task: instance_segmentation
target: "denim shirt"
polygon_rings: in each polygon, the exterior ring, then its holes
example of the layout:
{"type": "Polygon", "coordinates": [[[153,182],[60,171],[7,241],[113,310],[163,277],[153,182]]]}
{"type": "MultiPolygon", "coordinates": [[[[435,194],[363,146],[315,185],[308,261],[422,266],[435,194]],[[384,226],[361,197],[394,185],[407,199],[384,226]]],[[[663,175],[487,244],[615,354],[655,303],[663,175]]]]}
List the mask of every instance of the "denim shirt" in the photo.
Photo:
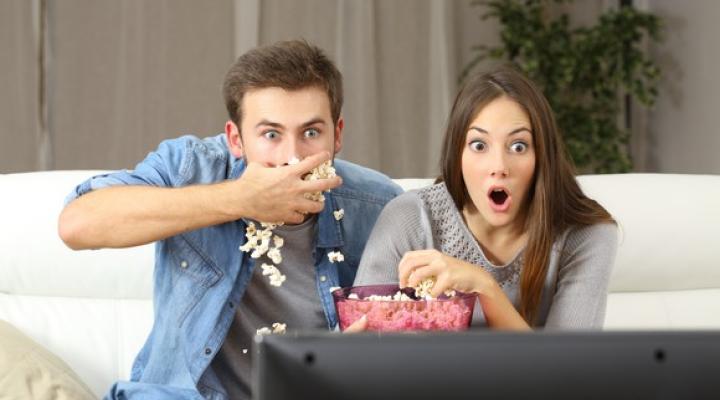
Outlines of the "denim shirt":
{"type": "MultiPolygon", "coordinates": [[[[134,361],[129,382],[121,381],[114,384],[106,398],[119,399],[136,396],[140,398],[191,398],[226,399],[225,392],[209,365],[225,338],[254,268],[253,260],[238,248],[246,241],[244,220],[237,220],[169,237],[156,243],[154,278],[154,323],[148,338],[134,361]]],[[[325,207],[318,216],[318,232],[314,250],[316,285],[325,313],[328,328],[333,330],[338,321],[330,291],[331,287],[352,285],[366,241],[383,206],[403,190],[387,177],[375,171],[341,160],[334,160],[334,167],[343,180],[343,185],[325,194],[325,207]],[[327,253],[332,251],[341,251],[345,261],[330,263],[327,253]],[[344,209],[344,217],[339,221],[334,218],[333,210],[344,209]]],[[[165,141],[132,171],[122,171],[94,177],[80,184],[68,197],[67,202],[95,189],[118,185],[148,185],[162,187],[178,187],[197,184],[210,184],[239,178],[245,168],[244,160],[236,158],[229,153],[225,136],[221,135],[204,139],[188,136],[165,141]]]]}

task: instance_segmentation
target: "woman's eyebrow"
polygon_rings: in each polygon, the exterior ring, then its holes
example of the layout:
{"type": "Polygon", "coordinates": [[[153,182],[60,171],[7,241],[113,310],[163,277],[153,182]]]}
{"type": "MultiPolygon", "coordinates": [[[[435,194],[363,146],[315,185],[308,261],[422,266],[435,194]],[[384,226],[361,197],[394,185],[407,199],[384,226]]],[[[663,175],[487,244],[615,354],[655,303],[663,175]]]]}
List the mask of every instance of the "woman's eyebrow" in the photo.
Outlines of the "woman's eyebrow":
{"type": "MultiPolygon", "coordinates": [[[[512,135],[525,131],[532,134],[532,133],[531,129],[524,127],[519,127],[510,132],[509,135],[512,135]]],[[[475,126],[471,126],[470,129],[484,134],[488,134],[490,133],[486,130],[482,128],[475,126]]]]}

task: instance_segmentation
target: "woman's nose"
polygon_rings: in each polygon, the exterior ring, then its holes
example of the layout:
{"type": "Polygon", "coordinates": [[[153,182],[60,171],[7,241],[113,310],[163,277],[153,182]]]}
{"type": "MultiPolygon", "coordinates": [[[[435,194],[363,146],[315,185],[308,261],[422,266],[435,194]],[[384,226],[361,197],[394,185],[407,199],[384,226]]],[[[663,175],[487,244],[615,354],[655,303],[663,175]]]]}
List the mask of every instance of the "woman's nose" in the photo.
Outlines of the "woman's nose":
{"type": "Polygon", "coordinates": [[[490,172],[492,177],[504,177],[508,176],[508,170],[507,161],[503,152],[498,152],[493,158],[490,172]]]}

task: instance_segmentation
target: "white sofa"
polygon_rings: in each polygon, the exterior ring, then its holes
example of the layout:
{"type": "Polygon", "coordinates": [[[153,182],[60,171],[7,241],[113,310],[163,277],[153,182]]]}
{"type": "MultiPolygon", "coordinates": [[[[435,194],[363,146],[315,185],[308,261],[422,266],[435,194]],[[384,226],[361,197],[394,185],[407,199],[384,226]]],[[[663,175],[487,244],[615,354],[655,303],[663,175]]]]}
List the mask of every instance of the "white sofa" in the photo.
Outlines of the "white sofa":
{"type": "MultiPolygon", "coordinates": [[[[127,378],[134,356],[143,343],[152,323],[152,291],[153,247],[149,245],[125,250],[71,251],[59,240],[56,231],[57,217],[63,205],[63,199],[75,185],[97,171],[52,171],[0,175],[0,318],[9,322],[65,360],[99,397],[104,394],[114,380],[127,378]]],[[[602,203],[618,220],[622,229],[621,242],[611,282],[605,329],[720,329],[720,235],[713,230],[720,225],[720,176],[644,174],[621,175],[583,176],[579,180],[588,194],[602,203]]],[[[397,180],[406,189],[423,186],[431,181],[426,179],[397,180]]]]}

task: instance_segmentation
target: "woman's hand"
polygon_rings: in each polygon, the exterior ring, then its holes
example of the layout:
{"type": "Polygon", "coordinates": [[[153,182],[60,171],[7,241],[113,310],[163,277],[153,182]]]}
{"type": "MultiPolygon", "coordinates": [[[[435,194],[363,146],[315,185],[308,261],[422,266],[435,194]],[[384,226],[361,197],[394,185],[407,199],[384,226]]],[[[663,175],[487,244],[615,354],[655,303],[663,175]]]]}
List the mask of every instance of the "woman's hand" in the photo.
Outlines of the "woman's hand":
{"type": "Polygon", "coordinates": [[[400,288],[408,286],[414,287],[427,278],[435,277],[436,281],[430,293],[433,297],[437,297],[444,292],[450,289],[468,293],[474,292],[480,294],[484,292],[484,288],[488,286],[489,281],[495,282],[493,278],[483,269],[458,259],[446,255],[434,249],[406,252],[398,265],[399,283],[400,288]]]}
{"type": "Polygon", "coordinates": [[[490,274],[482,268],[444,254],[434,249],[426,250],[412,251],[405,253],[398,266],[399,282],[400,287],[414,287],[427,278],[435,276],[435,282],[430,293],[432,297],[437,297],[444,292],[451,289],[467,293],[477,293],[487,322],[491,328],[521,330],[530,330],[531,328],[518,312],[500,286],[490,274]]]}
{"type": "Polygon", "coordinates": [[[367,318],[364,314],[362,317],[354,322],[344,330],[341,332],[346,333],[357,333],[366,331],[368,323],[367,318]]]}

